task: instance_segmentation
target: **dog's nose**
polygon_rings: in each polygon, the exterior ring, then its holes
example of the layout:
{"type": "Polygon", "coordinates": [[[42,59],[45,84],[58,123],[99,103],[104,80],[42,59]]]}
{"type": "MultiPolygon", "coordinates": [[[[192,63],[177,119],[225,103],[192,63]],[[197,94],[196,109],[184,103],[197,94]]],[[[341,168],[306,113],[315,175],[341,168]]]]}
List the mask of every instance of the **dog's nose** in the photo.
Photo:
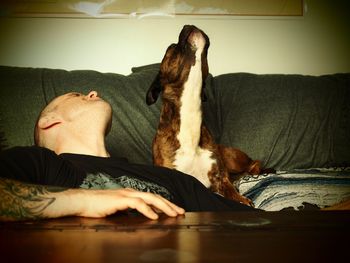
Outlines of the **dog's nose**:
{"type": "Polygon", "coordinates": [[[191,25],[184,25],[183,29],[181,30],[190,31],[198,28],[195,27],[197,26],[191,25]]]}
{"type": "Polygon", "coordinates": [[[188,38],[188,43],[192,45],[191,46],[197,49],[203,49],[205,45],[205,39],[201,31],[196,28],[190,34],[188,38]]]}

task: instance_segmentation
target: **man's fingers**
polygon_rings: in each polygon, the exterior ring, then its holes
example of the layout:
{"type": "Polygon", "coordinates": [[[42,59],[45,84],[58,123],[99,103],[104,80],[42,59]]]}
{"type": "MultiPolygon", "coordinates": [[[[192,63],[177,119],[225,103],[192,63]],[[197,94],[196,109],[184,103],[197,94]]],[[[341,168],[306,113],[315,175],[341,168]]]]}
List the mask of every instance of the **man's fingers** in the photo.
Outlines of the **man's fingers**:
{"type": "Polygon", "coordinates": [[[166,199],[161,196],[158,196],[162,201],[174,211],[175,211],[177,215],[180,214],[184,214],[185,212],[186,211],[182,208],[173,203],[166,199]]]}
{"type": "Polygon", "coordinates": [[[138,197],[142,199],[148,206],[151,206],[170,216],[174,217],[178,215],[178,213],[166,202],[159,196],[154,194],[143,192],[139,192],[141,193],[137,193],[138,197]]]}
{"type": "Polygon", "coordinates": [[[185,212],[185,210],[181,207],[180,207],[166,199],[162,197],[166,203],[170,206],[179,214],[184,214],[185,212]]]}
{"type": "MultiPolygon", "coordinates": [[[[184,214],[184,209],[177,206],[161,196],[152,193],[135,191],[134,192],[130,192],[130,196],[134,196],[135,197],[140,198],[148,205],[152,206],[158,210],[162,212],[163,212],[169,216],[176,216],[180,214],[184,214]]],[[[151,210],[154,212],[152,209],[151,210]]]]}
{"type": "Polygon", "coordinates": [[[147,217],[154,220],[158,219],[158,215],[157,214],[142,198],[134,197],[129,197],[127,203],[128,203],[128,207],[132,209],[135,209],[142,214],[147,217]]]}
{"type": "Polygon", "coordinates": [[[147,192],[143,192],[132,189],[113,189],[109,190],[86,190],[86,199],[79,215],[91,217],[101,217],[109,215],[118,211],[125,210],[129,208],[135,209],[145,216],[151,219],[157,219],[158,217],[157,211],[164,213],[169,216],[173,217],[184,214],[185,210],[181,208],[159,195],[147,192]]]}

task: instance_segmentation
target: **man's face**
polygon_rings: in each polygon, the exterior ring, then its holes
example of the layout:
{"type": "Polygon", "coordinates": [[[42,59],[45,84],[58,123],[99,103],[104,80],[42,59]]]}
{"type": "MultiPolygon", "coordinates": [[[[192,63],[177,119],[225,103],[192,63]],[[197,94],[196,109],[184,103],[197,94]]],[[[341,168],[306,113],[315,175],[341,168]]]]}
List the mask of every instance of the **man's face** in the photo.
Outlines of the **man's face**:
{"type": "Polygon", "coordinates": [[[109,127],[111,120],[112,114],[112,110],[110,104],[105,101],[98,96],[97,92],[91,91],[89,94],[85,95],[75,92],[68,93],[58,97],[49,103],[42,113],[44,115],[49,112],[53,111],[59,115],[64,121],[69,122],[79,122],[87,124],[94,124],[98,122],[104,121],[107,125],[109,127]]]}
{"type": "Polygon", "coordinates": [[[55,111],[59,114],[67,121],[72,121],[79,117],[82,118],[87,118],[93,120],[94,117],[111,117],[112,110],[109,104],[98,96],[97,92],[91,91],[88,95],[84,95],[80,93],[74,92],[68,93],[57,98],[50,103],[48,107],[53,107],[55,111]]]}
{"type": "Polygon", "coordinates": [[[56,127],[70,127],[71,131],[75,130],[78,132],[87,131],[92,134],[96,134],[107,135],[111,127],[112,117],[112,109],[109,103],[100,98],[96,91],[91,91],[87,96],[80,93],[73,92],[65,94],[56,98],[49,103],[41,113],[39,118],[35,126],[34,135],[34,140],[36,145],[55,150],[56,138],[53,132],[57,131],[56,127]]]}

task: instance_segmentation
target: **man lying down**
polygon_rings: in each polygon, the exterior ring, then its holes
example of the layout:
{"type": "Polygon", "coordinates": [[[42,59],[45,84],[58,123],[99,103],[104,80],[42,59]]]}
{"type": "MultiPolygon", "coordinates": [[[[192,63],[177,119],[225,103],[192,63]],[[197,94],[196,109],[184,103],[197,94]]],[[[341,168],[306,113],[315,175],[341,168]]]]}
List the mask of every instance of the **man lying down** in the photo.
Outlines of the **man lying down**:
{"type": "MultiPolygon", "coordinates": [[[[98,96],[97,92],[93,91],[86,95],[74,92],[65,94],[54,99],[41,112],[35,127],[35,146],[27,147],[15,147],[0,153],[0,168],[1,172],[0,185],[0,220],[5,221],[27,220],[68,216],[103,217],[122,211],[131,209],[136,210],[150,219],[157,219],[160,212],[172,217],[183,214],[187,211],[224,211],[255,210],[254,208],[226,199],[212,192],[194,178],[180,172],[166,168],[129,163],[126,159],[122,158],[111,157],[105,148],[105,137],[111,126],[112,112],[111,105],[98,96]]],[[[335,209],[344,209],[343,205],[335,209]]]]}

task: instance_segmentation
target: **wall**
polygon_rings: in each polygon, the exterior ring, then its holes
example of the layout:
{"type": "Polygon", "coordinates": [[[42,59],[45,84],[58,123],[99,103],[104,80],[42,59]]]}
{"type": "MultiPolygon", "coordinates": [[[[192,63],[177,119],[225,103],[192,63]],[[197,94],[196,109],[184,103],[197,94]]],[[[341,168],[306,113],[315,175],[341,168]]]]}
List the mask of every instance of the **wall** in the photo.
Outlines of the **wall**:
{"type": "Polygon", "coordinates": [[[307,9],[304,17],[277,18],[261,17],[244,17],[216,19],[208,19],[188,17],[164,18],[95,19],[53,18],[0,18],[0,65],[59,68],[66,69],[91,69],[103,72],[115,72],[129,75],[131,67],[160,62],[168,45],[176,41],[183,24],[195,24],[206,32],[210,38],[209,60],[210,70],[213,75],[231,72],[276,73],[318,75],[339,72],[350,72],[350,32],[348,12],[350,5],[348,0],[305,0],[307,9]]]}

